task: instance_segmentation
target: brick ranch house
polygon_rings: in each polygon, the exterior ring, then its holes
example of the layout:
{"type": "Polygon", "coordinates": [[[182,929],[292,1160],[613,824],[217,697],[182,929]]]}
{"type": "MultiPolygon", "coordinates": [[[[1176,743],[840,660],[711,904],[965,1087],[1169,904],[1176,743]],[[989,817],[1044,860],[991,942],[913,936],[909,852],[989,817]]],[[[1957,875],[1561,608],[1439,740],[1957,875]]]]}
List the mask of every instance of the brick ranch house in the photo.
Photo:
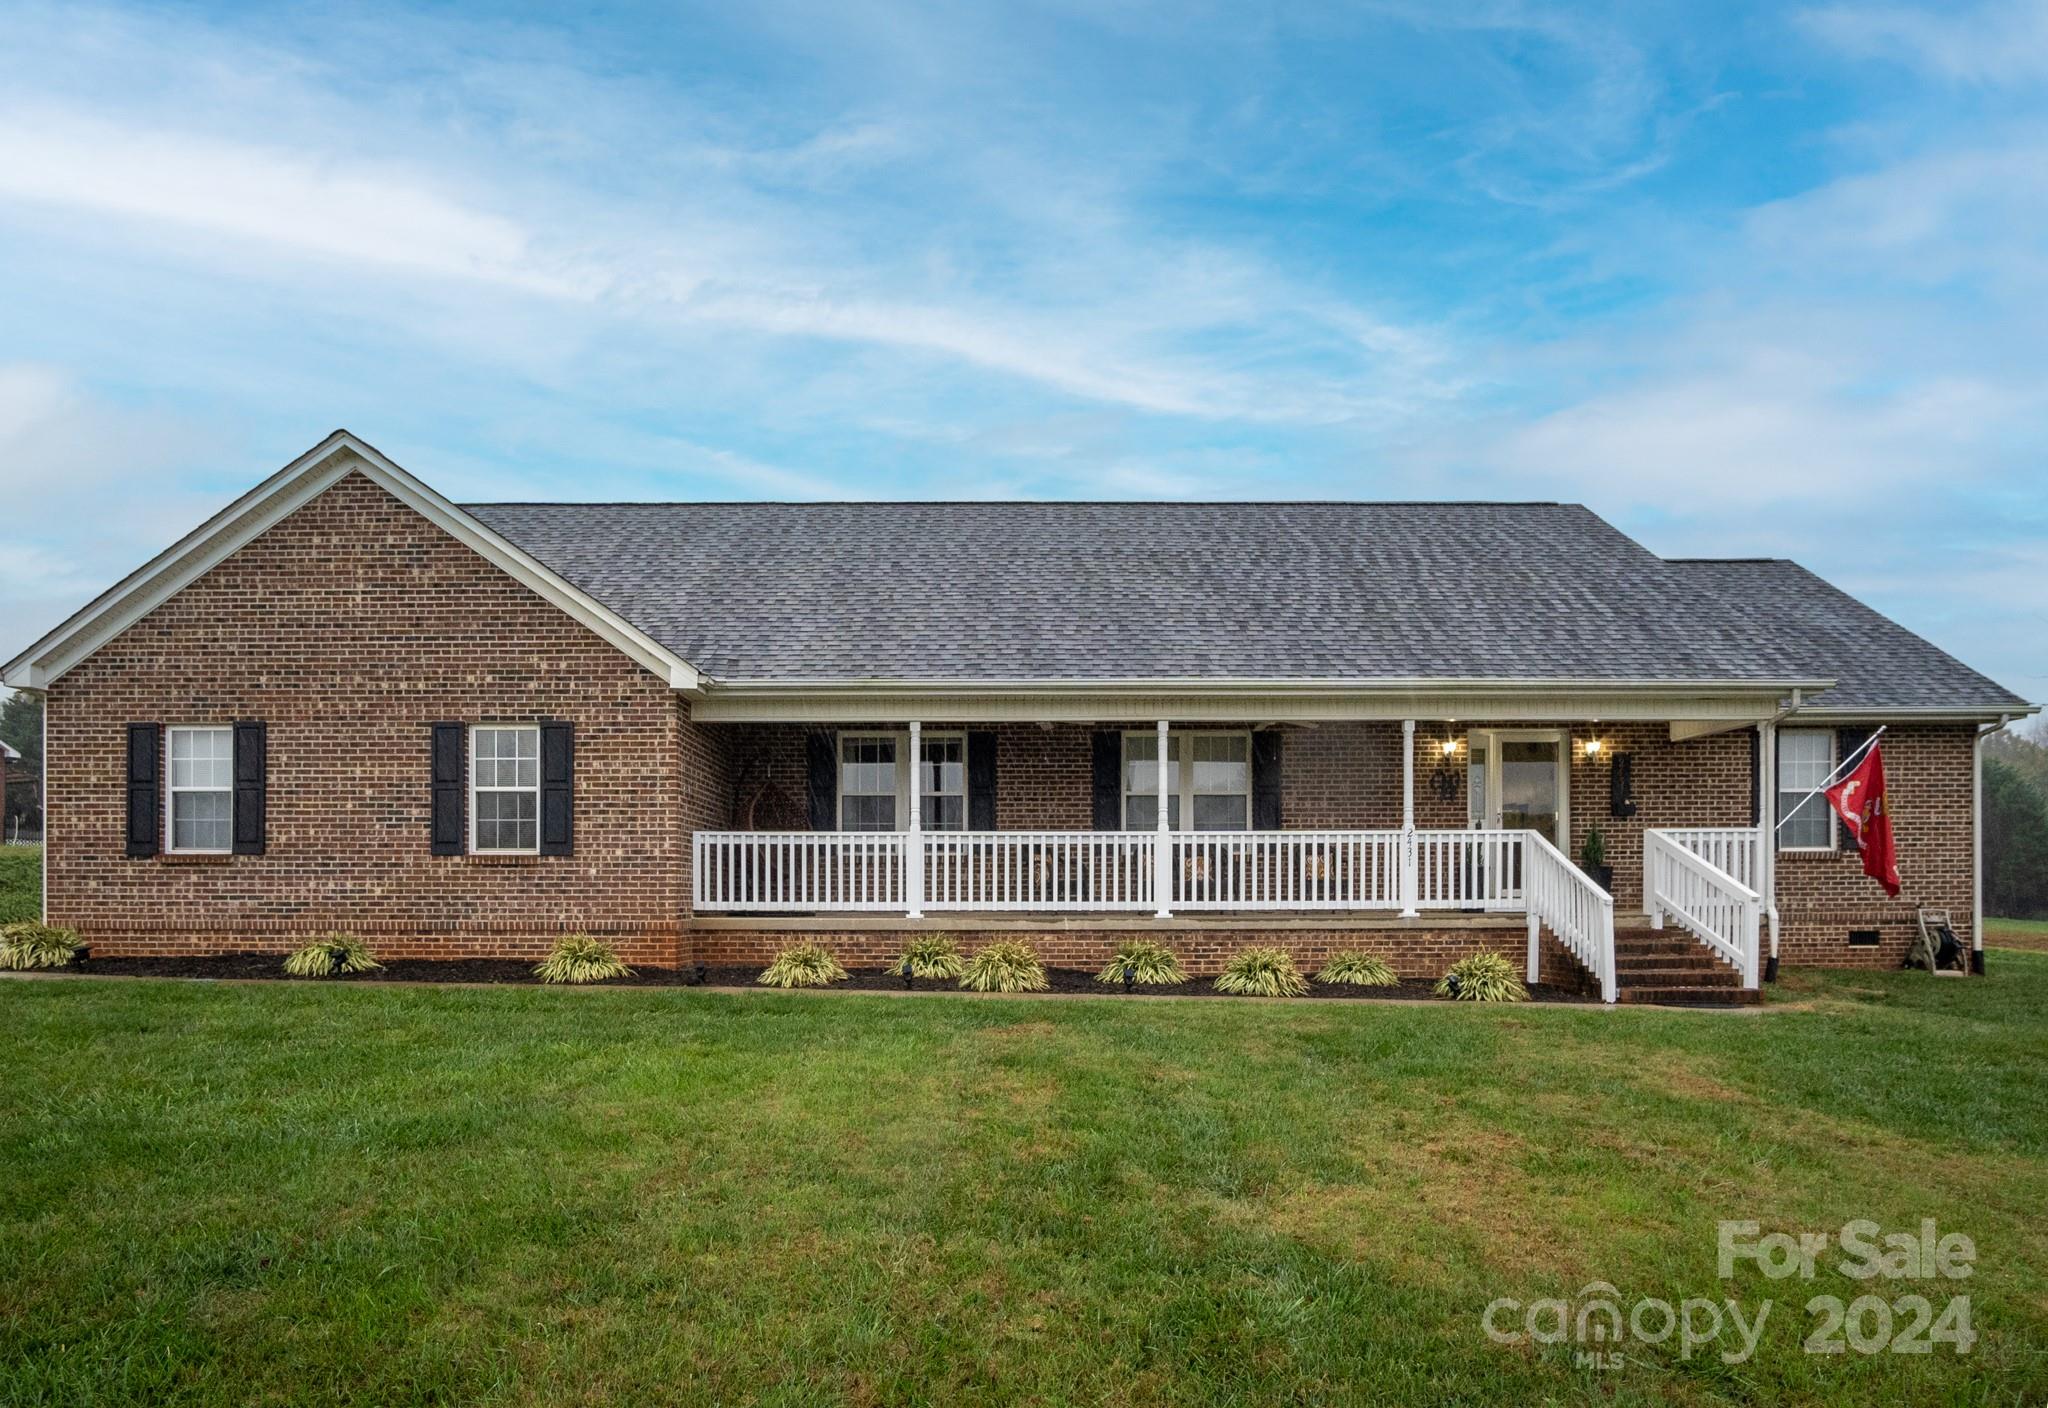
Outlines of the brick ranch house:
{"type": "Polygon", "coordinates": [[[47,696],[47,915],[110,955],[289,950],[318,932],[353,930],[386,956],[535,958],[566,932],[598,934],[641,965],[760,963],[798,936],[822,940],[850,965],[885,962],[913,930],[1026,936],[1053,965],[1096,965],[1132,930],[1161,936],[1199,974],[1248,941],[1283,945],[1309,964],[1338,948],[1366,948],[1417,977],[1484,946],[1608,997],[1742,996],[1774,962],[1897,965],[1923,906],[1948,910],[1966,943],[1979,943],[1978,758],[1983,734],[2033,706],[1788,561],[1660,559],[1580,506],[1549,504],[452,504],[354,436],[338,431],[93,602],[3,669],[6,683],[47,696]],[[1887,900],[1816,801],[1779,815],[1881,724],[1905,891],[1887,900]],[[1612,874],[1604,889],[1579,864],[1597,827],[1612,874]]]}

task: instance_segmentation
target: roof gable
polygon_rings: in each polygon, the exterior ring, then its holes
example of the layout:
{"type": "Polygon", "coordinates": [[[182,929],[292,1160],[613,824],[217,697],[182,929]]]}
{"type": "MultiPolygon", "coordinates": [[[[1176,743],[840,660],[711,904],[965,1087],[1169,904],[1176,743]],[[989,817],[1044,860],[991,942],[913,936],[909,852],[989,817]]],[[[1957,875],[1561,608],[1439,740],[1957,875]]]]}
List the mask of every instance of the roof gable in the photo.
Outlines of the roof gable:
{"type": "Polygon", "coordinates": [[[13,688],[44,688],[220,562],[351,473],[359,473],[675,687],[696,688],[701,681],[694,667],[612,610],[489,529],[347,431],[338,430],[96,598],[1,669],[0,679],[13,688]]]}

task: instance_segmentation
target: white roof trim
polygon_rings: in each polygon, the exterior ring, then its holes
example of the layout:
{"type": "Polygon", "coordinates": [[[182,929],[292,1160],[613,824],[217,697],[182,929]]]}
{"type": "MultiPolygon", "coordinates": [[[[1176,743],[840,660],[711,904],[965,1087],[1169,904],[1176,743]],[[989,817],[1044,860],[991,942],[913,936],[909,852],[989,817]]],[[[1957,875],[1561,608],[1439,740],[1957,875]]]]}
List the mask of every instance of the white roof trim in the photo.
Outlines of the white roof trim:
{"type": "Polygon", "coordinates": [[[698,690],[703,682],[695,667],[489,529],[354,435],[339,429],[88,604],[0,670],[0,682],[16,688],[42,690],[214,566],[352,472],[358,472],[678,690],[698,690]]]}

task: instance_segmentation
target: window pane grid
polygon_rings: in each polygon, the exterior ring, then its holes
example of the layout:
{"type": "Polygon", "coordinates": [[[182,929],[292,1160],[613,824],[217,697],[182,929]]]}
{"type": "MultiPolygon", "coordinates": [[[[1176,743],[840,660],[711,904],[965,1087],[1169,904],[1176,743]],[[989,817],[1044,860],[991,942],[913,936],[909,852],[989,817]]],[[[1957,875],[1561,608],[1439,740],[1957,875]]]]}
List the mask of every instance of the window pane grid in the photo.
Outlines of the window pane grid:
{"type": "Polygon", "coordinates": [[[841,741],[841,826],[846,831],[894,831],[897,825],[897,745],[894,736],[842,736],[841,741]]]}
{"type": "Polygon", "coordinates": [[[965,741],[961,736],[941,736],[921,738],[920,755],[921,825],[929,831],[958,831],[966,829],[965,794],[966,790],[965,741]]]}
{"type": "Polygon", "coordinates": [[[482,727],[472,732],[472,849],[477,852],[538,852],[539,734],[538,726],[482,727]]]}
{"type": "Polygon", "coordinates": [[[203,727],[174,727],[168,730],[169,773],[167,799],[171,851],[228,852],[232,847],[233,783],[233,735],[230,727],[209,726],[203,727]]]}
{"type": "MultiPolygon", "coordinates": [[[[1182,830],[1184,814],[1191,817],[1195,831],[1240,831],[1249,829],[1251,780],[1249,737],[1240,733],[1169,733],[1167,758],[1168,830],[1182,830]]],[[[1158,815],[1158,739],[1156,733],[1135,733],[1124,736],[1123,784],[1125,829],[1135,831],[1155,829],[1158,815]]]]}
{"type": "Polygon", "coordinates": [[[1780,849],[1831,849],[1834,839],[1832,814],[1823,795],[1806,795],[1825,781],[1835,766],[1833,733],[1826,730],[1783,730],[1779,735],[1778,811],[1782,822],[1777,835],[1780,849]]]}

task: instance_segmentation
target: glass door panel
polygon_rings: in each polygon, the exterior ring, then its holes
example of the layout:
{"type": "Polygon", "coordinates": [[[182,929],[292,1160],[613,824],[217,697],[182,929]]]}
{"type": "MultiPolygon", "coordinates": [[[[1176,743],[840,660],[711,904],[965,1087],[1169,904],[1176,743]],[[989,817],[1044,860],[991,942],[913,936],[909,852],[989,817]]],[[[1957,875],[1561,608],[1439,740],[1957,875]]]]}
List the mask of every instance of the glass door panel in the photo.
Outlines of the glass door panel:
{"type": "Polygon", "coordinates": [[[1498,819],[1495,824],[1508,829],[1530,829],[1538,831],[1562,848],[1560,829],[1562,811],[1560,753],[1563,744],[1559,740],[1503,738],[1494,743],[1498,751],[1498,819]]]}

